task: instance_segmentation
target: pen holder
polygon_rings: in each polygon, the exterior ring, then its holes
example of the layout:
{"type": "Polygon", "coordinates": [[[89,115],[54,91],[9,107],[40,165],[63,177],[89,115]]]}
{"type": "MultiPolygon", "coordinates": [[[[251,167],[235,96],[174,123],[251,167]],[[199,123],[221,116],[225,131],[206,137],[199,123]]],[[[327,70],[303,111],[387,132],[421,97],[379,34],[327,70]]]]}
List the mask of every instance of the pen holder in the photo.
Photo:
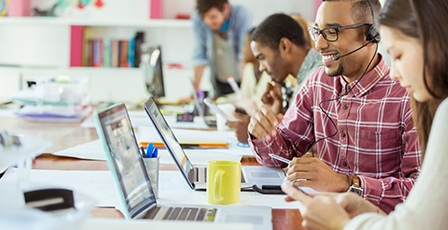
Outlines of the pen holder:
{"type": "Polygon", "coordinates": [[[159,168],[159,161],[160,157],[156,157],[154,158],[143,158],[143,159],[145,166],[154,194],[155,198],[158,198],[158,192],[159,168]]]}

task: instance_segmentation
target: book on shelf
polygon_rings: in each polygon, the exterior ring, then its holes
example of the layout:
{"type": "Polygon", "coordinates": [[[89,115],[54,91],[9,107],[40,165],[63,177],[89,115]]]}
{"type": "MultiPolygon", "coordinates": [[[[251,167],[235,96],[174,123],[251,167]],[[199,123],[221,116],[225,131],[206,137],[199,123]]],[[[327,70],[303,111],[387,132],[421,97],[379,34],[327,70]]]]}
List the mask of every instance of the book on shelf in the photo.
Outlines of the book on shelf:
{"type": "Polygon", "coordinates": [[[108,38],[104,38],[103,41],[103,67],[111,67],[111,44],[112,40],[108,38]]]}
{"type": "Polygon", "coordinates": [[[129,67],[128,66],[128,47],[129,42],[126,40],[121,40],[120,43],[120,67],[125,68],[129,67]]]}
{"type": "Polygon", "coordinates": [[[119,41],[117,40],[112,40],[112,48],[111,52],[112,54],[112,58],[111,56],[112,62],[111,67],[119,67],[119,41]]]}
{"type": "Polygon", "coordinates": [[[137,32],[135,36],[131,37],[129,40],[117,39],[106,37],[103,38],[99,37],[91,37],[90,29],[85,26],[72,26],[72,32],[70,64],[71,67],[83,66],[88,67],[101,67],[128,68],[139,67],[141,51],[140,45],[144,42],[144,32],[137,32]]]}
{"type": "Polygon", "coordinates": [[[129,40],[128,57],[128,66],[131,67],[135,67],[135,37],[134,37],[129,40]]]}

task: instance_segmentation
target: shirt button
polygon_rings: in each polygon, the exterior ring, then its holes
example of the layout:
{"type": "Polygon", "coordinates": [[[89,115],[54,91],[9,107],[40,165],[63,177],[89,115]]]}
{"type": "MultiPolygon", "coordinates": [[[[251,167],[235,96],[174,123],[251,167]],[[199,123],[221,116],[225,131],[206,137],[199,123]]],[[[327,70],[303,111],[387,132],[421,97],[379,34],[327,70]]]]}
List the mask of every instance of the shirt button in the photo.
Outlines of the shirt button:
{"type": "Polygon", "coordinates": [[[343,107],[344,110],[347,110],[348,108],[347,104],[346,106],[345,104],[343,107]]]}
{"type": "Polygon", "coordinates": [[[343,131],[341,134],[342,137],[345,137],[346,135],[343,131]]]}
{"type": "Polygon", "coordinates": [[[345,162],[343,162],[343,166],[346,167],[347,165],[347,163],[345,162]]]}

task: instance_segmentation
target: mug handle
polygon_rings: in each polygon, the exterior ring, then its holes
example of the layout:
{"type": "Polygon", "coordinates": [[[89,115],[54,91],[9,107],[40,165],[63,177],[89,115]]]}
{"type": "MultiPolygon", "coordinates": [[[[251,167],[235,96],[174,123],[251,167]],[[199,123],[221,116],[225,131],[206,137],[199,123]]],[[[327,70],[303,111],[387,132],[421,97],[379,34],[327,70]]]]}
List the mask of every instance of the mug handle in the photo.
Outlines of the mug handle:
{"type": "Polygon", "coordinates": [[[214,182],[214,199],[217,201],[221,201],[225,198],[223,198],[221,193],[222,183],[222,178],[225,172],[224,170],[220,169],[216,171],[214,182]]]}

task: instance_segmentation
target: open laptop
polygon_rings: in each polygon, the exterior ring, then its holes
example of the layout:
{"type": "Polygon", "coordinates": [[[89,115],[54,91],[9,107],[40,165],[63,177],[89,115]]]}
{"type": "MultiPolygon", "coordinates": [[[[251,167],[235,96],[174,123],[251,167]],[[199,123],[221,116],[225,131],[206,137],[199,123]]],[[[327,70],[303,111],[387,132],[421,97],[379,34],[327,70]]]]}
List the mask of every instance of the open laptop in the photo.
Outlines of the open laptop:
{"type": "MultiPolygon", "coordinates": [[[[228,206],[191,206],[171,207],[158,205],[151,186],[135,137],[126,107],[121,103],[102,110],[96,111],[94,115],[97,133],[101,140],[106,154],[108,165],[113,175],[115,183],[117,187],[119,196],[125,209],[123,213],[126,219],[142,219],[165,220],[221,222],[240,223],[253,223],[257,229],[272,229],[272,216],[270,207],[228,206]]],[[[159,190],[159,197],[163,191],[159,190]]]]}
{"type": "MultiPolygon", "coordinates": [[[[143,106],[165,145],[183,176],[191,188],[195,190],[206,190],[207,185],[206,170],[206,166],[193,166],[172,131],[156,104],[153,98],[151,97],[144,102],[143,106]]],[[[241,186],[242,190],[252,190],[253,185],[261,186],[265,185],[274,186],[281,185],[286,174],[280,168],[271,168],[264,166],[242,166],[241,179],[241,186]]]]}

